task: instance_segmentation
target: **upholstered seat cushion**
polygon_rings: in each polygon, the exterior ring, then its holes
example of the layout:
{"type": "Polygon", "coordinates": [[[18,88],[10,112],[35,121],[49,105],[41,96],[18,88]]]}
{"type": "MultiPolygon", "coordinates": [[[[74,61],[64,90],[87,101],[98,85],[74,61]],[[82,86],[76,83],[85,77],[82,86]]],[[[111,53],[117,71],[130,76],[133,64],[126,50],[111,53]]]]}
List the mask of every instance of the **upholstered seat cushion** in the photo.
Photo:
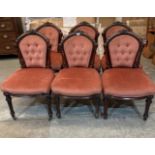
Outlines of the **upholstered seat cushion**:
{"type": "Polygon", "coordinates": [[[52,81],[54,77],[54,75],[50,69],[40,68],[24,68],[26,69],[22,69],[18,70],[10,76],[2,83],[1,87],[2,91],[7,92],[14,94],[31,94],[29,95],[44,93],[48,93],[50,90],[50,86],[52,81]]]}
{"type": "Polygon", "coordinates": [[[50,54],[50,64],[52,69],[55,70],[60,70],[63,64],[62,53],[57,52],[53,51],[51,51],[50,54]]]}
{"type": "Polygon", "coordinates": [[[64,95],[69,96],[87,96],[101,93],[101,81],[100,77],[98,73],[95,69],[89,68],[75,67],[71,67],[73,68],[67,68],[63,69],[58,73],[53,82],[51,86],[52,91],[56,94],[64,95]]]}
{"type": "Polygon", "coordinates": [[[145,74],[143,70],[140,68],[136,69],[130,68],[112,68],[114,69],[109,69],[105,71],[102,75],[102,79],[103,93],[106,95],[111,95],[121,97],[140,97],[144,96],[151,95],[155,94],[155,86],[151,79],[149,78],[147,74],[145,74]]]}

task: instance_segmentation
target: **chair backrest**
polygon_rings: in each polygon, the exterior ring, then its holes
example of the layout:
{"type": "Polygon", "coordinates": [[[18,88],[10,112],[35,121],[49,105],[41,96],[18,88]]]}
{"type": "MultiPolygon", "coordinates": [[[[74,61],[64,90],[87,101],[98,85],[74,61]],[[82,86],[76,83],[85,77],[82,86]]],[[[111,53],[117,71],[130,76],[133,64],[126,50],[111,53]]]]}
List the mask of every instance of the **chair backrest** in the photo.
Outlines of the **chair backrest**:
{"type": "Polygon", "coordinates": [[[38,27],[36,30],[37,31],[44,35],[49,39],[51,46],[51,51],[53,51],[57,52],[58,50],[58,46],[61,41],[62,37],[63,36],[61,31],[57,26],[52,23],[47,22],[47,23],[44,24],[38,27]]]}
{"type": "Polygon", "coordinates": [[[109,38],[105,44],[105,50],[107,51],[108,65],[110,68],[113,67],[139,67],[140,59],[141,54],[144,46],[146,42],[141,38],[140,38],[132,32],[130,32],[126,30],[122,30],[122,31],[114,35],[110,38],[109,38]]]}
{"type": "Polygon", "coordinates": [[[97,29],[87,22],[82,22],[72,28],[70,31],[70,33],[77,32],[77,31],[81,31],[87,34],[88,35],[97,42],[98,37],[99,35],[99,31],[98,33],[97,29]]]}
{"type": "Polygon", "coordinates": [[[61,46],[64,53],[64,55],[66,62],[67,67],[92,67],[93,63],[94,63],[95,53],[97,46],[94,40],[86,34],[83,32],[74,32],[66,37],[62,42],[61,46]]]}
{"type": "Polygon", "coordinates": [[[116,21],[118,22],[115,22],[111,25],[106,28],[103,32],[102,34],[104,42],[106,42],[106,40],[116,33],[122,30],[126,30],[131,31],[133,30],[128,26],[125,24],[121,22],[116,21]]]}
{"type": "Polygon", "coordinates": [[[47,53],[50,48],[49,42],[47,38],[46,38],[42,35],[39,33],[35,31],[31,31],[23,34],[17,38],[17,43],[19,51],[19,56],[22,67],[46,67],[47,65],[47,53]]]}

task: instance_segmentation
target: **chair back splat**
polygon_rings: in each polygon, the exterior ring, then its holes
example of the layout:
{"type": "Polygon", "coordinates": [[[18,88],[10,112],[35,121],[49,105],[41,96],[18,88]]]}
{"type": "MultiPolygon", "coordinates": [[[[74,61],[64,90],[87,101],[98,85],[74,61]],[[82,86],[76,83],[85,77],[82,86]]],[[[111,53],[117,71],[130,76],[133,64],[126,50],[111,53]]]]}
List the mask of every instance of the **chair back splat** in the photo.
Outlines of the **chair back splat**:
{"type": "Polygon", "coordinates": [[[130,32],[126,30],[122,30],[122,31],[114,35],[110,38],[109,38],[105,44],[105,49],[107,52],[107,56],[108,60],[107,61],[110,68],[113,67],[139,67],[140,58],[142,50],[145,44],[145,42],[140,38],[132,32],[130,32]]]}
{"type": "Polygon", "coordinates": [[[77,25],[70,30],[70,33],[81,31],[87,34],[88,35],[97,42],[99,34],[99,31],[98,33],[97,29],[87,22],[83,21],[85,22],[82,22],[77,25]]]}
{"type": "Polygon", "coordinates": [[[66,65],[69,67],[92,67],[94,63],[94,59],[97,46],[94,40],[86,34],[83,32],[74,32],[65,38],[62,42],[61,46],[64,53],[65,58],[66,62],[66,65]]]}
{"type": "Polygon", "coordinates": [[[103,32],[102,34],[104,41],[105,43],[106,41],[106,40],[116,33],[118,33],[118,32],[123,30],[132,31],[132,29],[124,23],[117,21],[115,22],[111,25],[106,28],[103,32]]]}
{"type": "Polygon", "coordinates": [[[51,47],[51,51],[58,51],[58,48],[59,44],[61,41],[63,35],[61,31],[57,26],[52,23],[48,23],[48,22],[38,27],[36,30],[37,31],[46,36],[49,40],[51,45],[52,45],[51,47]]]}
{"type": "Polygon", "coordinates": [[[17,39],[17,43],[19,51],[18,53],[19,55],[21,65],[25,68],[26,67],[43,67],[43,68],[47,66],[48,65],[47,58],[48,52],[50,48],[49,41],[48,39],[41,34],[33,30],[34,31],[27,32],[22,35],[18,38],[17,39]]]}

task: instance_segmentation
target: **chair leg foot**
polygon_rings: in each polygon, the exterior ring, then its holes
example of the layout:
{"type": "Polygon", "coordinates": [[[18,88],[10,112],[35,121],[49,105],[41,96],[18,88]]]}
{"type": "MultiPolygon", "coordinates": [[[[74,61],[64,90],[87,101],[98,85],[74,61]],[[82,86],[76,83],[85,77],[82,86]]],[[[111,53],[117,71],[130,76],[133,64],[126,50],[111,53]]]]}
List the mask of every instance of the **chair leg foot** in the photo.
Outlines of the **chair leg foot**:
{"type": "Polygon", "coordinates": [[[48,97],[47,95],[48,104],[47,102],[48,108],[48,116],[49,118],[48,119],[49,121],[52,120],[53,117],[52,106],[51,100],[52,101],[50,94],[48,97]]]}
{"type": "Polygon", "coordinates": [[[103,118],[106,119],[108,118],[108,109],[109,103],[108,105],[108,100],[105,96],[104,99],[104,104],[103,102],[104,106],[104,109],[103,118]]]}
{"type": "Polygon", "coordinates": [[[59,118],[60,120],[61,116],[60,103],[60,97],[58,96],[56,96],[56,112],[57,110],[56,114],[57,118],[59,118]]]}
{"type": "Polygon", "coordinates": [[[146,99],[145,111],[144,112],[143,119],[145,122],[148,118],[148,114],[150,106],[152,102],[153,96],[148,96],[146,99]]]}
{"type": "Polygon", "coordinates": [[[107,117],[109,116],[104,114],[103,117],[105,119],[109,118],[107,117]]]}

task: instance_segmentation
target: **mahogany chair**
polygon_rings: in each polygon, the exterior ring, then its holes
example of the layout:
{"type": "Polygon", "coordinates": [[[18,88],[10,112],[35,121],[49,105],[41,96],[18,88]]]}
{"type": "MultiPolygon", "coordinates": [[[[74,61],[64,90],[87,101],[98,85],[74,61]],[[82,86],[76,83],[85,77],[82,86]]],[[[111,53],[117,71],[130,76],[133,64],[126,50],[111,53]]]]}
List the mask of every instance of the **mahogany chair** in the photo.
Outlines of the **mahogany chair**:
{"type": "Polygon", "coordinates": [[[108,116],[108,110],[109,100],[112,99],[127,100],[131,100],[146,99],[146,103],[145,110],[143,117],[144,120],[147,120],[149,108],[152,101],[153,96],[155,93],[155,86],[153,82],[143,70],[143,69],[139,67],[140,65],[140,59],[142,52],[143,49],[146,42],[137,36],[132,32],[131,32],[124,30],[114,35],[106,41],[105,46],[107,57],[108,69],[103,72],[102,77],[102,83],[104,99],[104,118],[106,119],[108,116]]]}
{"type": "Polygon", "coordinates": [[[30,31],[32,32],[27,32],[23,34],[18,38],[17,39],[17,43],[19,51],[20,52],[18,52],[21,65],[21,69],[19,69],[16,71],[11,75],[2,83],[1,88],[6,98],[10,111],[10,113],[13,119],[16,120],[16,118],[14,110],[12,103],[12,96],[20,97],[21,96],[38,96],[42,95],[46,97],[48,100],[48,109],[49,121],[52,117],[51,102],[50,88],[50,84],[54,78],[54,73],[48,67],[48,63],[47,58],[50,47],[48,39],[39,33],[38,33],[34,31],[30,31]]]}
{"type": "Polygon", "coordinates": [[[58,118],[61,118],[60,103],[60,97],[71,99],[92,99],[94,102],[96,109],[95,113],[95,117],[98,118],[99,116],[99,107],[101,88],[101,81],[100,76],[96,69],[93,68],[94,64],[94,61],[97,45],[94,40],[83,32],[74,32],[69,35],[63,40],[61,45],[63,53],[64,53],[65,64],[65,68],[63,69],[58,73],[51,86],[52,92],[55,94],[57,102],[56,103],[57,110],[57,114],[56,114],[58,118]]]}
{"type": "Polygon", "coordinates": [[[50,60],[50,64],[51,68],[55,71],[59,71],[62,67],[63,65],[63,61],[61,52],[59,48],[59,43],[60,43],[63,36],[62,32],[61,31],[57,26],[52,23],[51,23],[48,22],[44,24],[38,27],[36,30],[37,31],[46,36],[49,39],[51,46],[52,44],[51,49],[49,55],[50,60]]]}
{"type": "MultiPolygon", "coordinates": [[[[104,44],[107,40],[107,39],[114,35],[116,34],[114,33],[120,32],[118,31],[125,30],[132,31],[132,29],[124,23],[117,21],[113,23],[104,30],[102,34],[104,44]]],[[[108,68],[106,60],[107,60],[106,55],[106,50],[101,60],[101,65],[103,70],[106,70],[104,69],[108,68]]]]}
{"type": "MultiPolygon", "coordinates": [[[[96,44],[98,41],[99,33],[97,29],[89,23],[85,21],[83,22],[82,22],[78,24],[71,29],[69,33],[72,34],[70,33],[81,31],[85,33],[91,37],[91,38],[95,40],[96,44]]],[[[100,68],[100,59],[99,55],[95,54],[94,67],[99,70],[100,68]]]]}

